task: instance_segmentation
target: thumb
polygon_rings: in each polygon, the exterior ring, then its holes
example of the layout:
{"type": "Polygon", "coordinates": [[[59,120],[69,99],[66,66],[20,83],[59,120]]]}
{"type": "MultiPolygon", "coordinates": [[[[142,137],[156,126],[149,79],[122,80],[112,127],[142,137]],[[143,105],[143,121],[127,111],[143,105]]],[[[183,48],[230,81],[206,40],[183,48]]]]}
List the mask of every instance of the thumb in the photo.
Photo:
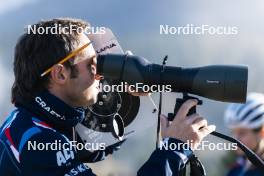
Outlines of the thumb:
{"type": "Polygon", "coordinates": [[[169,125],[169,123],[167,117],[163,115],[160,115],[160,121],[161,129],[161,133],[162,137],[166,137],[164,136],[165,134],[165,132],[169,125]]]}
{"type": "Polygon", "coordinates": [[[200,131],[204,137],[213,132],[214,130],[215,132],[216,126],[214,125],[211,125],[207,126],[201,129],[200,131]]]}

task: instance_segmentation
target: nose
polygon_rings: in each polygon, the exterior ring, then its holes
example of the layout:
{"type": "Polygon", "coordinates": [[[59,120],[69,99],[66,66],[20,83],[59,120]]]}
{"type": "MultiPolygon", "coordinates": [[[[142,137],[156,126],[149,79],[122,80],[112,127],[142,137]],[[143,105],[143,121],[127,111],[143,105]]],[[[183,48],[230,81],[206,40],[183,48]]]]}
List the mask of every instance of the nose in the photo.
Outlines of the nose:
{"type": "Polygon", "coordinates": [[[97,74],[96,73],[94,77],[96,80],[101,80],[105,78],[101,75],[97,74]]]}

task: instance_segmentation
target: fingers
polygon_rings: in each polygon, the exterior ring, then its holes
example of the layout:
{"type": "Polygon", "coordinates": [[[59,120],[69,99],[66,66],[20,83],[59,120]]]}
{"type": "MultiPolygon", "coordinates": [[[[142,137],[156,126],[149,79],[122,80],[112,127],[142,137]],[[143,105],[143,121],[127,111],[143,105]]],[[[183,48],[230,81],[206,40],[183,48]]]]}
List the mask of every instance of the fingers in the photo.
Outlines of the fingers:
{"type": "Polygon", "coordinates": [[[199,117],[194,121],[193,125],[192,125],[195,130],[198,130],[202,128],[207,126],[207,120],[203,119],[205,118],[199,117]]]}
{"type": "Polygon", "coordinates": [[[193,106],[197,105],[198,101],[194,99],[190,99],[188,100],[182,104],[182,105],[178,111],[178,112],[175,117],[174,119],[180,119],[178,120],[182,119],[181,120],[185,119],[185,118],[187,115],[189,111],[193,106]]]}
{"type": "Polygon", "coordinates": [[[196,114],[191,118],[190,119],[190,123],[191,121],[193,122],[192,126],[193,130],[203,134],[202,136],[206,136],[212,132],[215,131],[216,126],[214,125],[209,125],[208,127],[208,123],[207,120],[201,117],[200,118],[198,114],[196,114]]]}
{"type": "Polygon", "coordinates": [[[160,120],[161,130],[161,134],[163,138],[166,137],[165,130],[166,132],[166,130],[169,126],[169,122],[167,118],[163,115],[160,115],[160,120]]]}
{"type": "Polygon", "coordinates": [[[161,128],[165,129],[166,128],[170,125],[169,124],[167,117],[161,114],[160,117],[161,128]]]}
{"type": "Polygon", "coordinates": [[[215,125],[210,125],[208,126],[207,126],[199,130],[199,131],[202,135],[204,137],[208,135],[214,131],[215,131],[216,127],[215,125]]]}
{"type": "Polygon", "coordinates": [[[187,119],[187,123],[192,124],[191,127],[192,125],[192,130],[199,135],[201,139],[205,137],[211,133],[211,132],[215,131],[216,127],[215,125],[209,125],[208,127],[208,123],[207,120],[199,116],[199,114],[194,114],[188,117],[190,118],[187,119]]]}
{"type": "Polygon", "coordinates": [[[194,123],[198,120],[202,118],[201,116],[200,118],[200,115],[196,113],[197,114],[193,114],[191,115],[186,118],[185,117],[186,124],[190,124],[190,125],[194,123]]]}

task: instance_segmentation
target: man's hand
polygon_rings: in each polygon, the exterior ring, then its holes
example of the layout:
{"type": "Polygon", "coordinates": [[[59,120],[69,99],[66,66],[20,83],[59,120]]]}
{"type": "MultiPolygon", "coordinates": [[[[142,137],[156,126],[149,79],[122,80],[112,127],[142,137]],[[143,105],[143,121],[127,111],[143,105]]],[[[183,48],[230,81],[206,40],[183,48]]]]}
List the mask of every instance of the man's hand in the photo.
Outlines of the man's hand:
{"type": "Polygon", "coordinates": [[[191,99],[193,100],[187,100],[181,107],[176,115],[174,119],[170,124],[167,119],[168,118],[163,115],[161,115],[161,134],[163,138],[169,137],[178,139],[184,142],[191,142],[192,147],[197,147],[202,140],[202,139],[215,130],[215,125],[208,125],[206,119],[202,118],[199,114],[195,114],[188,116],[187,115],[189,111],[192,107],[197,105],[197,100],[191,99]]]}

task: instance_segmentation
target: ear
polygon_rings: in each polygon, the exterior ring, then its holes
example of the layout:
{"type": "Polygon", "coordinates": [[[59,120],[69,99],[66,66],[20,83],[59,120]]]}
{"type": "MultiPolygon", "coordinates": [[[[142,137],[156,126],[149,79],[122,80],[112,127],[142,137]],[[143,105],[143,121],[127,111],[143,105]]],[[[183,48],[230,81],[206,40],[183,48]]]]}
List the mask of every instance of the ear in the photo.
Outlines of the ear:
{"type": "Polygon", "coordinates": [[[69,77],[70,73],[70,70],[66,69],[65,66],[64,66],[61,64],[57,64],[53,66],[51,70],[51,79],[54,83],[61,84],[65,84],[65,83],[69,77]]]}

